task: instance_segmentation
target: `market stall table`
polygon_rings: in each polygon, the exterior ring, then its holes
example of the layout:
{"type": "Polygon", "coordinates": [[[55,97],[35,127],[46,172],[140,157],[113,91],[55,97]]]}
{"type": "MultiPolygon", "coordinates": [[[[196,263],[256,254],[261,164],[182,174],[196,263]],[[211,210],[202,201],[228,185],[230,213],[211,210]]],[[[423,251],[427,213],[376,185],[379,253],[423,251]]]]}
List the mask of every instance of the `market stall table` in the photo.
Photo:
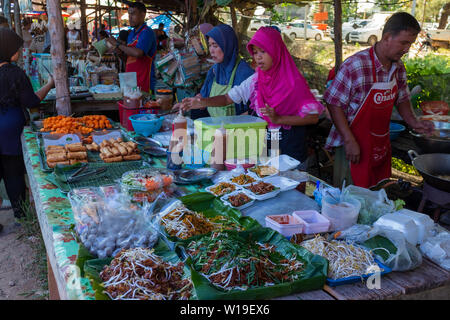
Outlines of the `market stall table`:
{"type": "MultiPolygon", "coordinates": [[[[74,221],[71,205],[66,195],[54,185],[45,179],[47,175],[40,168],[40,158],[35,133],[27,126],[22,136],[22,145],[30,188],[46,248],[49,268],[49,290],[51,299],[76,299],[91,300],[95,299],[95,293],[88,279],[80,276],[76,263],[78,255],[79,245],[75,239],[72,229],[74,221]]],[[[282,299],[312,299],[316,300],[347,299],[385,299],[396,298],[409,294],[418,293],[437,288],[442,288],[447,294],[450,290],[450,273],[424,258],[423,265],[416,270],[402,273],[395,272],[381,278],[381,290],[370,290],[362,283],[346,285],[332,288],[326,286],[321,290],[296,294],[281,298],[282,299]]],[[[261,223],[265,216],[274,213],[284,213],[296,209],[317,209],[317,204],[311,199],[296,190],[292,190],[283,193],[279,197],[263,202],[253,207],[243,210],[243,214],[251,216],[261,223]],[[287,200],[282,203],[279,199],[287,200]]],[[[197,185],[186,186],[186,192],[202,191],[206,185],[197,185]]],[[[155,160],[155,166],[163,167],[163,161],[155,160]]]]}

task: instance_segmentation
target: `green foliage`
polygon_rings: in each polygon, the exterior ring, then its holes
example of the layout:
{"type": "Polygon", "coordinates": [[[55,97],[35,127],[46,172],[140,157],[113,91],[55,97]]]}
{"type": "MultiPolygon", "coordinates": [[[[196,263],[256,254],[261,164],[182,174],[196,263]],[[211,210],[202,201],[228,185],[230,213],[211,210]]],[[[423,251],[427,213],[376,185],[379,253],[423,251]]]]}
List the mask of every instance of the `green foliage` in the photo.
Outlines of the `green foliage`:
{"type": "Polygon", "coordinates": [[[429,54],[423,58],[419,58],[405,59],[404,63],[407,73],[407,82],[410,89],[419,84],[422,88],[422,92],[417,96],[413,97],[413,106],[418,107],[420,102],[425,101],[446,100],[449,95],[448,81],[450,80],[450,57],[439,55],[429,54]]]}

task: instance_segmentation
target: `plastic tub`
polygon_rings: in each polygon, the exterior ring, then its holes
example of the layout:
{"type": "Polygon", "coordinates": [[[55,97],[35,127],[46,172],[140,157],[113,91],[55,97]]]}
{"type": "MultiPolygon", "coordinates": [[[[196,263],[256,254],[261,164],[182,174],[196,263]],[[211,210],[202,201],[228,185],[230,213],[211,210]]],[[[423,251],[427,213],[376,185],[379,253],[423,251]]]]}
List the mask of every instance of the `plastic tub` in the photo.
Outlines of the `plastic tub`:
{"type": "Polygon", "coordinates": [[[270,215],[265,217],[266,227],[270,228],[277,231],[287,238],[295,234],[298,234],[303,232],[304,225],[302,221],[294,216],[292,215],[284,214],[282,215],[270,215]]]}
{"type": "Polygon", "coordinates": [[[420,244],[424,242],[427,238],[431,236],[432,231],[434,224],[433,220],[427,215],[417,212],[406,209],[403,209],[396,212],[398,214],[402,214],[407,216],[413,219],[416,224],[418,228],[418,243],[420,244]]]}
{"type": "Polygon", "coordinates": [[[330,225],[330,221],[325,217],[318,212],[314,210],[306,210],[302,211],[296,211],[292,214],[303,221],[305,226],[303,232],[304,234],[310,234],[328,232],[330,225]]]}
{"type": "Polygon", "coordinates": [[[196,142],[199,148],[203,150],[211,151],[213,143],[215,130],[223,126],[227,132],[226,159],[240,159],[260,157],[263,153],[266,141],[265,138],[267,122],[257,117],[246,115],[238,116],[210,117],[200,118],[194,121],[195,131],[198,137],[196,142]]]}
{"type": "Polygon", "coordinates": [[[394,214],[388,214],[384,215],[377,220],[373,225],[385,229],[398,231],[402,233],[408,242],[414,245],[418,245],[419,235],[419,229],[418,227],[412,218],[406,215],[393,213],[394,214]]]}
{"type": "Polygon", "coordinates": [[[356,224],[361,206],[361,203],[357,200],[353,199],[349,199],[344,202],[336,203],[338,202],[329,196],[325,196],[322,200],[322,215],[326,217],[330,222],[330,231],[338,231],[346,229],[352,225],[356,224]]]}
{"type": "Polygon", "coordinates": [[[157,117],[156,115],[146,114],[137,114],[129,117],[130,122],[131,121],[133,128],[136,133],[147,137],[159,131],[160,127],[161,128],[164,117],[157,117]],[[145,119],[148,117],[152,117],[152,119],[145,119]]]}

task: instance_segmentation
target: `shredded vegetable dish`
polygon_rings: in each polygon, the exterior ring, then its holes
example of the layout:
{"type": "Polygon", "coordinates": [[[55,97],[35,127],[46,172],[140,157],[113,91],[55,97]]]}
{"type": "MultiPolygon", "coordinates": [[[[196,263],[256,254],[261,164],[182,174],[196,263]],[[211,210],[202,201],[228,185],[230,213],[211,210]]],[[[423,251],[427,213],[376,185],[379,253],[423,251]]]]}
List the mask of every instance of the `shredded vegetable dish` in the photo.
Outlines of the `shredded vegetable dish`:
{"type": "MultiPolygon", "coordinates": [[[[316,236],[314,239],[308,240],[301,243],[302,246],[311,252],[326,258],[329,262],[328,277],[334,280],[354,276],[362,276],[368,273],[369,266],[377,265],[370,251],[364,249],[360,247],[341,241],[335,240],[327,241],[323,236],[316,236]]],[[[380,250],[384,248],[376,248],[380,250]]]]}
{"type": "Polygon", "coordinates": [[[237,230],[242,230],[239,226],[226,217],[220,215],[209,219],[202,214],[191,210],[182,205],[178,207],[162,217],[161,222],[170,236],[174,236],[184,240],[194,236],[206,234],[214,230],[230,229],[237,230]]]}
{"type": "Polygon", "coordinates": [[[244,174],[241,174],[241,175],[234,177],[231,180],[232,182],[237,184],[240,185],[244,185],[255,182],[256,180],[252,177],[248,175],[244,174]]]}
{"type": "Polygon", "coordinates": [[[106,265],[100,274],[106,294],[113,300],[188,300],[191,296],[192,284],[189,278],[184,277],[184,263],[173,264],[163,261],[162,258],[154,254],[154,250],[145,248],[134,248],[120,251],[107,267],[106,265]]]}
{"type": "Polygon", "coordinates": [[[276,251],[276,247],[272,245],[259,243],[250,240],[246,240],[240,237],[230,233],[215,232],[208,236],[203,237],[197,241],[193,241],[188,245],[187,250],[188,254],[192,257],[194,268],[203,275],[216,286],[225,290],[230,290],[235,289],[244,290],[251,288],[269,286],[286,282],[290,282],[299,278],[304,266],[302,262],[298,260],[295,255],[288,259],[276,251]]]}
{"type": "Polygon", "coordinates": [[[230,193],[236,190],[236,186],[230,183],[222,182],[216,186],[210,189],[213,194],[217,196],[222,196],[228,193],[230,193]]]}

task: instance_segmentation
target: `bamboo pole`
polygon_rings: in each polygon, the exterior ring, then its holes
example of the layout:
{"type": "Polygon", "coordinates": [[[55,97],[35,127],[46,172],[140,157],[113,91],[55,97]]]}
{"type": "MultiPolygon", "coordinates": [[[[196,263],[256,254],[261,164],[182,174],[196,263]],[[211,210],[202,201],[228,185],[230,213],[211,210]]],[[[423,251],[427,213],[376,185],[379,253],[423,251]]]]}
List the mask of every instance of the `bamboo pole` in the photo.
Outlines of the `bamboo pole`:
{"type": "Polygon", "coordinates": [[[55,81],[56,93],[56,110],[59,115],[71,115],[71,108],[69,91],[67,78],[68,80],[66,65],[65,51],[64,38],[65,37],[60,2],[59,0],[47,0],[48,28],[50,33],[51,43],[51,51],[53,70],[53,76],[55,81]]]}

